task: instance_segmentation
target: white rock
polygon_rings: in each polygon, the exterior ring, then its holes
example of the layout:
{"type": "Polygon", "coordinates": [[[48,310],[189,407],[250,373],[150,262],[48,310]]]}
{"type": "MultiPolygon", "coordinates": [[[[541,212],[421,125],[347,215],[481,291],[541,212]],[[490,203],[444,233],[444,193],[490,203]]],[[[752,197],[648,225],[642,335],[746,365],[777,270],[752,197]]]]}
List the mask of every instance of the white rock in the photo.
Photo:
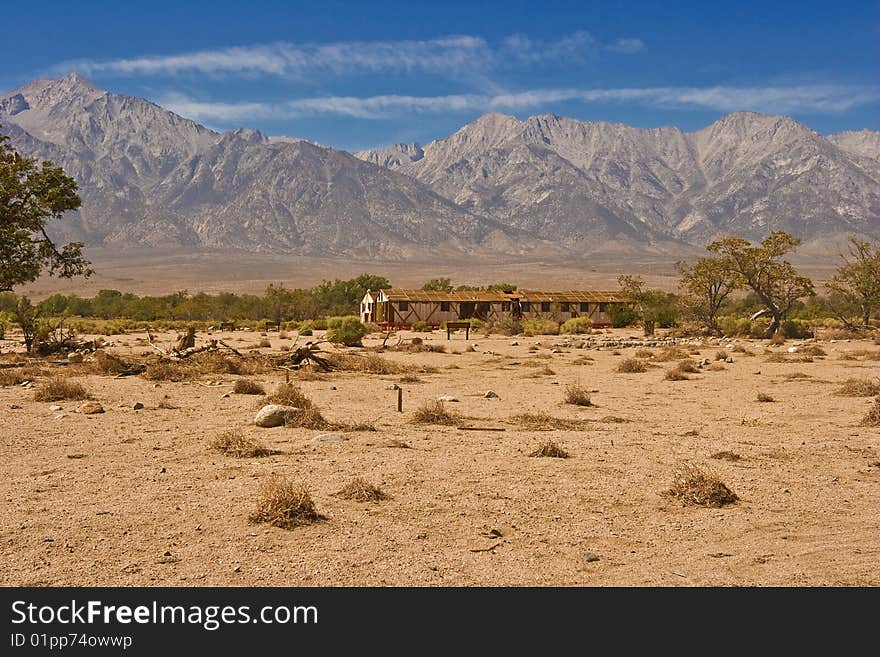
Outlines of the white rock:
{"type": "Polygon", "coordinates": [[[498,398],[498,394],[491,390],[485,392],[483,396],[486,398],[498,398]]]}
{"type": "Polygon", "coordinates": [[[796,347],[792,346],[794,347],[789,347],[787,350],[788,353],[797,353],[798,351],[798,347],[796,347]]]}
{"type": "Polygon", "coordinates": [[[455,397],[451,395],[443,395],[439,397],[438,396],[437,400],[443,402],[458,402],[459,400],[455,397]]]}
{"type": "Polygon", "coordinates": [[[300,409],[290,406],[270,404],[262,407],[257,413],[254,419],[254,425],[266,428],[284,425],[288,416],[293,413],[299,412],[300,409]]]}
{"type": "Polygon", "coordinates": [[[58,405],[53,405],[49,407],[49,410],[53,412],[62,411],[63,409],[64,408],[58,405]]]}
{"type": "Polygon", "coordinates": [[[83,362],[83,354],[75,352],[72,352],[67,355],[67,359],[69,363],[74,363],[74,364],[83,362]]]}
{"type": "Polygon", "coordinates": [[[316,436],[312,439],[312,442],[328,442],[343,441],[348,439],[347,435],[336,433],[329,433],[325,434],[321,434],[316,436]]]}

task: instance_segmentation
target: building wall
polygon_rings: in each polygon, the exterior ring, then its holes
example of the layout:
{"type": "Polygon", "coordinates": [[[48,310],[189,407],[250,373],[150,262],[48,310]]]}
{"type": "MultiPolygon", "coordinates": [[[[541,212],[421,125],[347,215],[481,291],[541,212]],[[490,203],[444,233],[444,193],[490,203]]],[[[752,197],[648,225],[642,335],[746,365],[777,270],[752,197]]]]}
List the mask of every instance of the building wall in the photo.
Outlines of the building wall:
{"type": "MultiPolygon", "coordinates": [[[[446,310],[441,302],[407,302],[406,309],[401,309],[401,301],[373,303],[374,312],[370,315],[369,308],[361,307],[363,321],[373,321],[386,326],[407,328],[420,321],[436,327],[447,321],[456,321],[473,317],[489,322],[498,321],[513,314],[513,304],[509,302],[466,302],[450,301],[446,310]]],[[[527,309],[522,308],[521,319],[547,318],[561,323],[573,317],[589,317],[595,326],[611,326],[611,317],[609,311],[613,303],[589,303],[583,306],[579,303],[569,303],[567,308],[558,302],[550,302],[547,306],[540,302],[529,302],[527,309]]]]}

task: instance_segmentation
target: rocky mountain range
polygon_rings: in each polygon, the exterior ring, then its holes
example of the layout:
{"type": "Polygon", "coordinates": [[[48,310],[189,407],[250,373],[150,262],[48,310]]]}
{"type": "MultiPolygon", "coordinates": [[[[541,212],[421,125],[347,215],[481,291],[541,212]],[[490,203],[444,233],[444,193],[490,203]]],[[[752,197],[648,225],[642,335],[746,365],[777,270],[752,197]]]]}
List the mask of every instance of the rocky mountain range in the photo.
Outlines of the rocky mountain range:
{"type": "Polygon", "coordinates": [[[674,127],[644,129],[544,115],[520,121],[511,116],[487,114],[448,137],[426,145],[402,144],[352,154],[298,139],[272,138],[248,128],[219,134],[143,99],[101,91],[75,72],[58,80],[38,80],[0,96],[0,129],[20,153],[60,163],[79,183],[84,206],[54,230],[61,239],[80,239],[93,246],[205,248],[373,259],[433,256],[555,254],[637,249],[684,250],[720,235],[735,234],[758,239],[773,229],[786,229],[809,241],[853,233],[880,238],[880,132],[860,131],[824,137],[789,118],[742,112],[731,114],[698,132],[686,133],[674,127]]]}

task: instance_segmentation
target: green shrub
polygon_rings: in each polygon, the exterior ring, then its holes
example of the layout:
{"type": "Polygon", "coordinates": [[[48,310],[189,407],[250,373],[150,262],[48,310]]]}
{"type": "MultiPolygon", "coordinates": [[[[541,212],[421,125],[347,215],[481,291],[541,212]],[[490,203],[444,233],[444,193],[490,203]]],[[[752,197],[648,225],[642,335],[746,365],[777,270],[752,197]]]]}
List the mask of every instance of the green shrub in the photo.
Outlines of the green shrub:
{"type": "Polygon", "coordinates": [[[346,316],[342,317],[333,317],[328,320],[327,339],[331,342],[345,345],[346,346],[360,346],[362,338],[367,334],[368,328],[355,316],[346,316]]]}
{"type": "Polygon", "coordinates": [[[522,329],[524,334],[528,336],[545,335],[557,335],[559,332],[559,324],[555,321],[544,318],[525,319],[522,323],[522,329]]]}
{"type": "Polygon", "coordinates": [[[782,323],[781,328],[781,332],[785,338],[794,339],[801,339],[813,337],[813,332],[810,323],[803,320],[791,319],[782,323]]]}
{"type": "Polygon", "coordinates": [[[623,304],[611,305],[608,312],[614,328],[620,328],[630,326],[639,319],[639,315],[637,311],[623,304]]]}
{"type": "Polygon", "coordinates": [[[313,332],[311,328],[307,328],[299,330],[299,335],[304,336],[312,336],[313,332]]]}
{"type": "Polygon", "coordinates": [[[575,317],[567,320],[560,326],[560,333],[569,334],[588,334],[592,332],[592,321],[587,317],[575,317]]]}
{"type": "Polygon", "coordinates": [[[469,321],[472,329],[477,329],[485,327],[486,322],[478,318],[470,318],[469,321]]]}
{"type": "Polygon", "coordinates": [[[424,321],[419,320],[413,323],[411,327],[413,331],[418,332],[431,332],[431,327],[424,321]]]}

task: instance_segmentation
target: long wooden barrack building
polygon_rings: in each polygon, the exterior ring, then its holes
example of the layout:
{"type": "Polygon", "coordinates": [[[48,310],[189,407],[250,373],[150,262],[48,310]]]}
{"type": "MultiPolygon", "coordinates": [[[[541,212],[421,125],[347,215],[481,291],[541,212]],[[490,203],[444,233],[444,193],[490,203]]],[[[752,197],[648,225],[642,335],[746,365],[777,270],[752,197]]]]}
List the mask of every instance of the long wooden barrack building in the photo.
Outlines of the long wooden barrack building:
{"type": "Polygon", "coordinates": [[[385,328],[409,328],[417,321],[436,328],[445,322],[472,319],[493,322],[509,317],[520,319],[546,318],[561,322],[574,317],[587,317],[597,326],[610,326],[613,305],[632,305],[630,299],[620,292],[598,291],[542,291],[518,290],[513,292],[491,291],[455,291],[449,292],[399,289],[394,288],[376,291],[368,290],[361,302],[360,313],[362,321],[375,323],[385,328]]]}

